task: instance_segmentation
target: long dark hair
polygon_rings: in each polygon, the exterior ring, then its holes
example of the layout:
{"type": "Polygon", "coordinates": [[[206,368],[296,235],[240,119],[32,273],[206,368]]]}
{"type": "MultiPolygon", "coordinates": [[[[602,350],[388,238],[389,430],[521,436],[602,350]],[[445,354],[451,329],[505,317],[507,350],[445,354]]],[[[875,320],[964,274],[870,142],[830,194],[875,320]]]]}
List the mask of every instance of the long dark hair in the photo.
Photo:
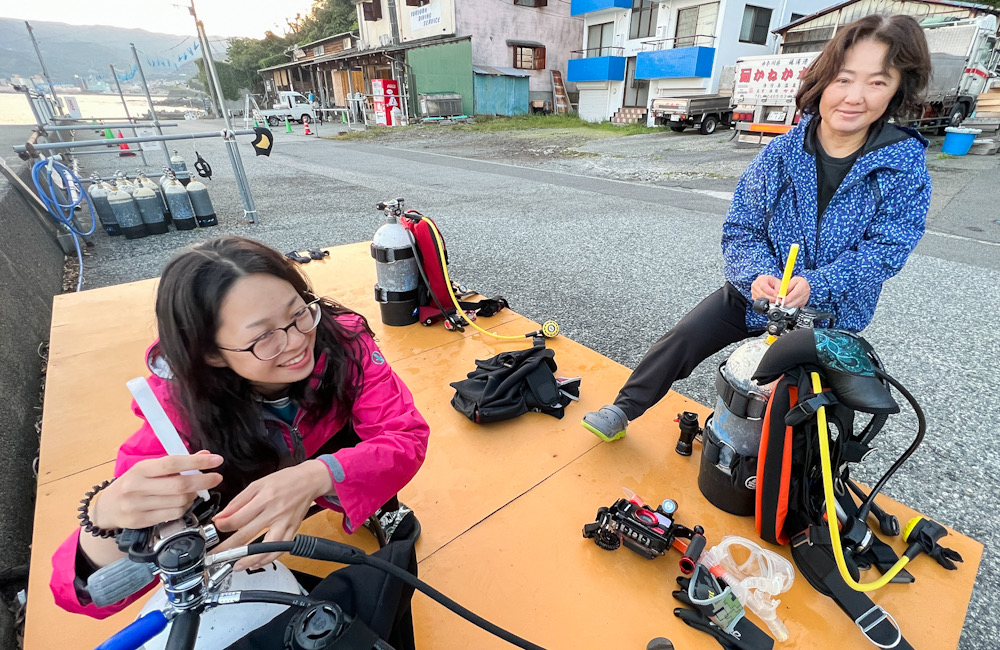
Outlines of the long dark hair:
{"type": "Polygon", "coordinates": [[[804,114],[818,114],[821,96],[827,87],[836,79],[843,67],[847,51],[858,42],[869,39],[886,45],[888,49],[884,63],[887,68],[895,68],[900,73],[900,85],[881,119],[909,114],[919,109],[931,72],[930,56],[925,36],[918,23],[910,16],[873,14],[860,19],[838,30],[837,34],[825,47],[803,76],[796,98],[797,107],[804,114]]]}
{"type": "MultiPolygon", "coordinates": [[[[305,302],[315,299],[307,279],[292,262],[273,249],[250,239],[228,236],[201,243],[176,255],[162,272],[156,300],[156,312],[160,346],[174,376],[173,395],[188,420],[191,449],[207,449],[223,456],[226,461],[220,469],[225,481],[220,487],[225,503],[249,483],[279,468],[279,453],[270,442],[249,382],[228,368],[213,367],[206,359],[219,353],[215,338],[219,323],[219,310],[224,298],[236,280],[250,274],[268,274],[289,282],[305,302]]],[[[354,312],[325,297],[321,302],[323,317],[316,331],[315,358],[325,355],[325,364],[318,385],[311,387],[308,378],[291,386],[290,395],[305,411],[304,420],[316,419],[334,409],[351,409],[361,379],[360,332],[348,330],[334,317],[354,312]]],[[[361,316],[366,333],[373,334],[366,320],[361,316]]]]}

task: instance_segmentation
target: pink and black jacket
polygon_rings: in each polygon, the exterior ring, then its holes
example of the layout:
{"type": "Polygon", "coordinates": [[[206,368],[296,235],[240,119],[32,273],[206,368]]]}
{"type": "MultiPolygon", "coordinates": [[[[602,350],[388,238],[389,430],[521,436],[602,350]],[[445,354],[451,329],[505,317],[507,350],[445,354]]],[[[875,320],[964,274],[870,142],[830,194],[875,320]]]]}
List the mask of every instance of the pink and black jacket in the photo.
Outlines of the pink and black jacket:
{"type": "MultiPolygon", "coordinates": [[[[417,410],[410,391],[389,366],[373,339],[368,335],[356,314],[337,316],[339,323],[361,334],[352,347],[362,365],[361,378],[354,369],[352,379],[359,388],[350,414],[336,408],[318,417],[304,417],[301,411],[291,426],[262,412],[270,431],[279,426],[291,457],[298,461],[315,457],[323,446],[346,427],[351,428],[360,440],[355,446],[339,449],[327,463],[337,499],[317,499],[318,505],[343,513],[343,528],[350,534],[413,478],[424,460],[429,434],[428,425],[417,410]]],[[[76,529],[53,555],[53,574],[50,584],[56,604],[69,611],[102,619],[124,608],[155,584],[125,600],[105,608],[98,608],[77,590],[77,551],[80,529],[76,529]]],[[[131,409],[144,423],[119,449],[114,472],[118,477],[141,460],[161,457],[166,453],[134,401],[131,409]]],[[[155,343],[147,352],[147,363],[153,373],[147,381],[183,439],[189,428],[172,396],[170,373],[155,343]]],[[[318,382],[327,359],[319,354],[310,382],[318,382]]]]}

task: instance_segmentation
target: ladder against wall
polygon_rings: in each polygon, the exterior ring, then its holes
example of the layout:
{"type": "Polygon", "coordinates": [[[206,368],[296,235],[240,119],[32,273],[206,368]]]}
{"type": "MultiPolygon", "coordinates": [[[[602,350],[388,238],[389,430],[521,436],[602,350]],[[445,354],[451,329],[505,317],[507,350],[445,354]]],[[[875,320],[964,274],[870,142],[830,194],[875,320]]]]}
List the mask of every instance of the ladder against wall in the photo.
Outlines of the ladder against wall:
{"type": "Polygon", "coordinates": [[[561,71],[557,70],[551,70],[551,75],[553,94],[553,110],[555,114],[564,114],[568,113],[569,107],[569,101],[566,92],[561,71]]]}

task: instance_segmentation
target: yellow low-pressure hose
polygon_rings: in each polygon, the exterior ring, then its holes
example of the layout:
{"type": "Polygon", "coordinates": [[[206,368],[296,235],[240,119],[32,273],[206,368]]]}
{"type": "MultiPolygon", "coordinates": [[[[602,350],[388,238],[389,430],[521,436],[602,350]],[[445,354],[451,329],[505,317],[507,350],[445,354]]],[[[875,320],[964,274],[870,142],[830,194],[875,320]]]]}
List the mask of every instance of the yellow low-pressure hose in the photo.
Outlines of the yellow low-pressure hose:
{"type": "MultiPolygon", "coordinates": [[[[853,590],[861,592],[870,592],[885,586],[908,564],[910,558],[903,556],[880,578],[870,583],[859,583],[853,579],[845,562],[839,531],[837,527],[836,498],[834,490],[832,470],[829,447],[829,436],[825,408],[822,406],[817,409],[817,426],[824,495],[826,506],[826,513],[833,554],[839,571],[846,584],[853,590]]],[[[815,372],[810,373],[813,392],[818,395],[822,392],[822,387],[819,374],[815,372]]]]}
{"type": "MultiPolygon", "coordinates": [[[[799,250],[799,243],[793,243],[790,247],[778,293],[776,300],[776,305],[783,305],[792,275],[799,250]]],[[[766,340],[767,345],[772,343],[778,338],[770,334],[766,340]]]]}
{"type": "MultiPolygon", "coordinates": [[[[488,331],[476,324],[461,308],[457,297],[454,292],[447,267],[447,261],[445,257],[443,240],[435,224],[429,219],[425,219],[436,242],[438,254],[446,285],[454,307],[468,325],[485,334],[501,340],[524,340],[528,335],[502,335],[488,331]]],[[[547,338],[553,338],[559,334],[559,327],[556,322],[551,320],[544,323],[539,333],[547,338]]]]}

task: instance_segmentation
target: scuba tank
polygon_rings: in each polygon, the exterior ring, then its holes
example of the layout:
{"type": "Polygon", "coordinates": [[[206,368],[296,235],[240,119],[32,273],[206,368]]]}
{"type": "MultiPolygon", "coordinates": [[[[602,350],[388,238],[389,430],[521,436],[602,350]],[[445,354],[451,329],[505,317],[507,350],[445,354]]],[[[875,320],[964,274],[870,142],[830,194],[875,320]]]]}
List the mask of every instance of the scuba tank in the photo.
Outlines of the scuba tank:
{"type": "Polygon", "coordinates": [[[418,322],[419,303],[418,298],[418,270],[410,238],[407,231],[399,222],[398,217],[401,211],[399,200],[380,204],[378,208],[384,210],[387,216],[386,223],[376,231],[370,246],[371,255],[376,261],[377,282],[374,289],[376,300],[379,304],[383,323],[390,326],[404,326],[418,322]]]}
{"type": "Polygon", "coordinates": [[[186,190],[189,196],[197,222],[199,227],[217,226],[218,222],[206,185],[200,181],[194,178],[187,186],[186,190]]]}
{"type": "Polygon", "coordinates": [[[187,192],[172,170],[168,172],[168,178],[163,187],[164,197],[170,208],[174,225],[177,230],[190,230],[196,227],[194,210],[187,192]]]}
{"type": "Polygon", "coordinates": [[[149,234],[164,234],[168,231],[161,199],[157,197],[155,192],[146,186],[139,183],[133,193],[133,199],[139,210],[143,222],[149,234]]]}
{"type": "Polygon", "coordinates": [[[130,193],[124,188],[116,183],[115,189],[108,196],[108,202],[123,233],[127,239],[134,239],[143,237],[148,234],[138,207],[130,193]]]}
{"type": "Polygon", "coordinates": [[[131,182],[123,172],[119,171],[115,173],[116,176],[115,183],[118,189],[125,192],[130,195],[132,195],[135,188],[134,184],[131,182]]]}
{"type": "Polygon", "coordinates": [[[109,191],[109,186],[99,179],[95,173],[93,176],[93,181],[89,188],[89,193],[100,222],[105,231],[111,236],[117,236],[122,234],[115,214],[108,201],[109,191]]]}
{"type": "Polygon", "coordinates": [[[764,411],[773,385],[760,386],[752,377],[769,345],[763,337],[748,341],[737,348],[727,360],[720,364],[715,381],[717,396],[715,410],[705,423],[703,434],[703,448],[698,480],[699,489],[709,502],[728,513],[744,516],[755,514],[756,460],[761,437],[764,411]]]}
{"type": "Polygon", "coordinates": [[[179,154],[178,150],[175,149],[170,159],[170,166],[179,181],[186,187],[190,181],[190,174],[187,168],[184,158],[179,154]]]}
{"type": "MultiPolygon", "coordinates": [[[[198,629],[196,641],[191,647],[204,648],[221,648],[228,647],[254,630],[264,625],[288,609],[286,605],[248,602],[241,605],[240,615],[234,616],[224,608],[211,608],[201,614],[201,624],[198,629]]],[[[299,596],[307,594],[290,570],[277,561],[251,573],[245,570],[231,574],[227,591],[258,590],[272,591],[299,596]]],[[[162,609],[167,605],[168,599],[165,590],[159,586],[140,611],[140,617],[162,609]]],[[[167,628],[142,646],[143,650],[162,650],[167,647],[172,625],[168,624],[167,628]]]]}
{"type": "Polygon", "coordinates": [[[137,186],[142,186],[152,191],[160,202],[165,222],[169,226],[170,220],[169,210],[164,199],[160,184],[147,177],[141,170],[137,170],[138,176],[136,180],[137,186]]]}

